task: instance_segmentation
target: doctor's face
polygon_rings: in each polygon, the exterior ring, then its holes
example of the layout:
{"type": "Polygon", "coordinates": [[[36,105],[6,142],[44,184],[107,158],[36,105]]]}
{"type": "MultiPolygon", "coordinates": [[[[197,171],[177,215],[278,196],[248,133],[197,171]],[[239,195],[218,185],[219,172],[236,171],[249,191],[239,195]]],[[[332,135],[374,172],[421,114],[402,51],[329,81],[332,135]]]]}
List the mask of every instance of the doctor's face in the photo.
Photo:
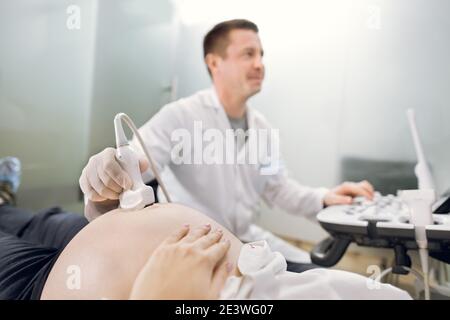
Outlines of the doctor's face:
{"type": "Polygon", "coordinates": [[[248,98],[260,91],[265,73],[265,68],[262,60],[263,56],[263,51],[260,39],[257,33],[251,30],[236,29],[231,31],[228,35],[229,43],[226,49],[226,53],[224,57],[219,57],[217,61],[214,79],[217,84],[226,86],[228,90],[231,89],[233,93],[248,98]]]}

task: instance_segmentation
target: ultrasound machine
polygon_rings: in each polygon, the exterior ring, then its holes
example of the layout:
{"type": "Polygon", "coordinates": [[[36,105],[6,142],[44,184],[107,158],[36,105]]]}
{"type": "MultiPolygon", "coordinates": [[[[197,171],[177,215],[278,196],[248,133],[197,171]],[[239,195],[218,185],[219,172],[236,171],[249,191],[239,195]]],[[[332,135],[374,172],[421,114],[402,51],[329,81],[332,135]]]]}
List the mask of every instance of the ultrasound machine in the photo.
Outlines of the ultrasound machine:
{"type": "MultiPolygon", "coordinates": [[[[395,262],[391,272],[395,274],[408,274],[411,270],[411,260],[406,251],[420,249],[420,241],[418,241],[417,224],[413,224],[411,210],[401,193],[406,191],[398,191],[396,195],[382,195],[376,192],[373,201],[363,197],[355,198],[351,205],[330,206],[318,213],[317,218],[321,225],[331,236],[317,244],[311,252],[311,261],[320,266],[330,267],[338,263],[346,251],[349,245],[353,242],[360,246],[384,248],[393,248],[395,255],[395,262]]],[[[446,263],[450,264],[450,190],[448,190],[436,201],[432,205],[428,215],[430,219],[423,226],[423,236],[427,243],[427,255],[446,263]]],[[[415,168],[415,173],[419,184],[417,192],[424,191],[435,191],[434,182],[427,164],[415,123],[414,111],[410,109],[407,114],[417,156],[417,164],[415,168]]]]}

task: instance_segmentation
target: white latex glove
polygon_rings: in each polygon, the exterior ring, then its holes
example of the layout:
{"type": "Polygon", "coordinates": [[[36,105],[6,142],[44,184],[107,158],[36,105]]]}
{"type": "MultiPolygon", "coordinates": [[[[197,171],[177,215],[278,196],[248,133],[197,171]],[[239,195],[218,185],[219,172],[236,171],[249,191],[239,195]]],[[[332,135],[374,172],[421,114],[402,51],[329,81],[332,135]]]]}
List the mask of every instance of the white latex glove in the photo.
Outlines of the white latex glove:
{"type": "MultiPolygon", "coordinates": [[[[111,202],[111,200],[118,200],[120,195],[123,191],[132,188],[132,181],[127,172],[123,170],[115,156],[116,152],[116,149],[110,147],[91,157],[83,170],[79,180],[80,188],[89,201],[98,202],[111,202]]],[[[141,173],[148,169],[148,163],[146,159],[140,159],[139,162],[141,173]]]]}

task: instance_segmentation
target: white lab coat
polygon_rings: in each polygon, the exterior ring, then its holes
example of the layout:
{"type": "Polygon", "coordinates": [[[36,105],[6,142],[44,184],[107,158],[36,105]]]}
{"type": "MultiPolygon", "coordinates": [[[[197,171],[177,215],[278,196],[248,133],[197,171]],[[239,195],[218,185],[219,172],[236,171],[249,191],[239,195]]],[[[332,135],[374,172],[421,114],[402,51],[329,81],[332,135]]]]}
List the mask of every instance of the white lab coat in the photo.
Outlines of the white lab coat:
{"type": "MultiPolygon", "coordinates": [[[[280,158],[278,173],[273,175],[260,175],[261,166],[252,164],[175,164],[171,159],[171,151],[176,143],[171,137],[174,130],[184,128],[194,136],[194,121],[201,121],[203,129],[216,128],[223,132],[231,127],[227,116],[213,88],[200,91],[191,96],[166,105],[145,124],[139,130],[161,175],[172,201],[194,208],[206,214],[227,228],[243,241],[248,242],[259,240],[266,240],[272,249],[281,252],[288,261],[310,263],[309,254],[276,237],[253,223],[255,215],[260,208],[262,199],[270,206],[277,206],[290,213],[301,216],[314,217],[316,213],[322,209],[324,196],[327,189],[302,186],[288,177],[280,158]]],[[[249,129],[270,129],[271,127],[261,113],[248,106],[247,115],[249,129]]],[[[102,213],[93,204],[88,202],[86,208],[86,214],[92,218],[102,213]]],[[[143,155],[137,140],[133,138],[132,147],[143,155]]],[[[153,179],[153,174],[149,171],[143,174],[145,182],[153,179]]],[[[159,191],[159,200],[165,199],[159,191]]]]}

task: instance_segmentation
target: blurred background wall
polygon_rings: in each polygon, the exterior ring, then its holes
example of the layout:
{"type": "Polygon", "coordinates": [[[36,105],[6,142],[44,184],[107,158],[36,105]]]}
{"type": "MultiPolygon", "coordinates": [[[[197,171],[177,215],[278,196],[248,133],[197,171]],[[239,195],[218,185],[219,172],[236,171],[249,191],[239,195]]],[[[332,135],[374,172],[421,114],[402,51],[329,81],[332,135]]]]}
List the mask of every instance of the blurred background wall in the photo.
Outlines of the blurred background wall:
{"type": "MultiPolygon", "coordinates": [[[[387,192],[416,184],[412,169],[415,155],[406,120],[405,109],[415,107],[420,132],[440,192],[450,187],[450,129],[447,124],[450,114],[450,17],[450,2],[446,0],[248,0],[244,1],[168,0],[34,0],[0,0],[0,156],[15,155],[23,162],[23,179],[18,197],[21,206],[37,209],[55,205],[82,212],[82,204],[79,200],[78,178],[90,155],[114,144],[112,119],[117,112],[127,112],[140,126],[171,99],[186,96],[211,85],[202,57],[202,37],[216,22],[233,18],[248,18],[258,24],[265,52],[266,76],[262,91],[250,103],[261,110],[275,127],[280,129],[282,151],[292,176],[304,184],[331,187],[343,180],[368,178],[382,191],[387,192]],[[81,29],[67,29],[68,9],[72,4],[79,7],[81,20],[81,29]]],[[[259,223],[280,234],[310,241],[320,240],[325,234],[318,225],[266,207],[257,219],[259,223]]]]}

